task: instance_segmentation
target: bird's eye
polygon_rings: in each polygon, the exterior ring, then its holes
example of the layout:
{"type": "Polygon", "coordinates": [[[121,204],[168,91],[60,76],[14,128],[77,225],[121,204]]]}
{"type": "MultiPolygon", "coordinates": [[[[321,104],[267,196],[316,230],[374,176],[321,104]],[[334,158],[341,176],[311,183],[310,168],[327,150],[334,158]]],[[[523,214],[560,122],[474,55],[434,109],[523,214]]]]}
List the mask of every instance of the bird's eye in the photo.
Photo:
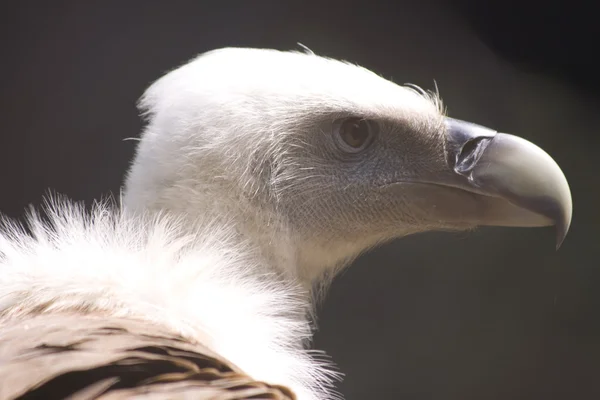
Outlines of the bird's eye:
{"type": "Polygon", "coordinates": [[[348,118],[338,121],[335,125],[335,132],[337,141],[342,150],[352,153],[358,152],[366,148],[371,142],[374,135],[372,124],[367,120],[360,118],[348,118]]]}

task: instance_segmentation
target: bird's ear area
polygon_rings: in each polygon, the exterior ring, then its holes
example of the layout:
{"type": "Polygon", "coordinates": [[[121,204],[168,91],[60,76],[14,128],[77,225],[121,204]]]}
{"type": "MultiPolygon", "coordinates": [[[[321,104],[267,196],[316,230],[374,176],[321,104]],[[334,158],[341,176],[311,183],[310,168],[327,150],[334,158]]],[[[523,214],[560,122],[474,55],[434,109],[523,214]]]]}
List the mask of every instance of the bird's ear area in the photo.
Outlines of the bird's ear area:
{"type": "Polygon", "coordinates": [[[241,182],[241,186],[249,197],[255,198],[260,195],[268,197],[272,197],[272,189],[273,184],[276,180],[277,170],[277,161],[276,157],[268,151],[253,151],[247,161],[248,166],[244,175],[244,182],[241,182]]]}

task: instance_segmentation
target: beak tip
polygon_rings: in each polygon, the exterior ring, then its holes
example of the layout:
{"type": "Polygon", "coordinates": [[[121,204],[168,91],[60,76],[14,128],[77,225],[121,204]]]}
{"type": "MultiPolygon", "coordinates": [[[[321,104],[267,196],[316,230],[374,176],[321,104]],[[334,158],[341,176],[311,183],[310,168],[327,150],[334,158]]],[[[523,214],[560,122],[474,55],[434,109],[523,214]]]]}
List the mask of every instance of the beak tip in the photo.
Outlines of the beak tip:
{"type": "Polygon", "coordinates": [[[569,216],[556,224],[555,228],[556,230],[556,250],[560,250],[559,249],[562,245],[566,237],[570,227],[571,217],[569,213],[569,216]]]}
{"type": "Polygon", "coordinates": [[[555,246],[556,251],[558,251],[563,243],[566,236],[566,232],[562,232],[561,229],[557,228],[556,247],[555,246]]]}

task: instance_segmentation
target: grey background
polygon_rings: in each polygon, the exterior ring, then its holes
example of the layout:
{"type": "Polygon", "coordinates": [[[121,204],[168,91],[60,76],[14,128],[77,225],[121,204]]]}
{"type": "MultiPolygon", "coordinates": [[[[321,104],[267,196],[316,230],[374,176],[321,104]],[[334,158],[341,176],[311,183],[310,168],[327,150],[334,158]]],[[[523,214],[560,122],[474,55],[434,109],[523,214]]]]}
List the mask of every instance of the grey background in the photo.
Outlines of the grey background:
{"type": "Polygon", "coordinates": [[[305,1],[301,2],[101,1],[20,2],[4,4],[0,17],[0,183],[0,212],[19,218],[27,204],[39,205],[48,188],[86,202],[119,189],[135,145],[122,139],[138,135],[142,126],[134,103],[148,84],[163,73],[199,53],[226,45],[294,49],[299,41],[320,54],[359,63],[399,83],[411,82],[431,89],[435,78],[451,115],[525,137],[541,146],[554,157],[570,181],[574,202],[572,229],[560,251],[555,253],[552,229],[483,229],[467,234],[424,234],[400,240],[366,255],[337,279],[320,311],[320,328],[314,346],[327,352],[347,376],[337,387],[349,399],[600,399],[600,283],[598,150],[600,76],[594,56],[598,49],[592,8],[584,9],[572,2],[517,3],[489,2],[376,1],[365,3],[305,1]]]}

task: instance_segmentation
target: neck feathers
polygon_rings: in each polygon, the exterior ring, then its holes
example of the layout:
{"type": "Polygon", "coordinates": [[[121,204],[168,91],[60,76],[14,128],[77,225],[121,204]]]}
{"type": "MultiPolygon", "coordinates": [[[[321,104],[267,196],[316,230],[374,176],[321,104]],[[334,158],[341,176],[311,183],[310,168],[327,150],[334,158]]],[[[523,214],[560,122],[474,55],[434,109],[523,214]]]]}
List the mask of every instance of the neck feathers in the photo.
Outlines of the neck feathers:
{"type": "Polygon", "coordinates": [[[233,227],[216,220],[207,219],[195,225],[194,232],[188,232],[186,219],[157,214],[151,216],[131,215],[106,204],[96,205],[90,215],[80,206],[64,201],[52,201],[46,209],[47,223],[34,213],[30,214],[28,227],[32,234],[26,235],[24,230],[6,222],[0,234],[0,314],[3,319],[26,319],[29,315],[43,313],[79,313],[143,319],[182,335],[191,341],[203,343],[238,366],[255,379],[291,386],[304,399],[322,398],[333,377],[325,363],[317,360],[302,346],[311,339],[312,331],[307,315],[310,305],[305,287],[276,273],[262,273],[261,257],[251,245],[237,240],[239,234],[233,227]]]}

